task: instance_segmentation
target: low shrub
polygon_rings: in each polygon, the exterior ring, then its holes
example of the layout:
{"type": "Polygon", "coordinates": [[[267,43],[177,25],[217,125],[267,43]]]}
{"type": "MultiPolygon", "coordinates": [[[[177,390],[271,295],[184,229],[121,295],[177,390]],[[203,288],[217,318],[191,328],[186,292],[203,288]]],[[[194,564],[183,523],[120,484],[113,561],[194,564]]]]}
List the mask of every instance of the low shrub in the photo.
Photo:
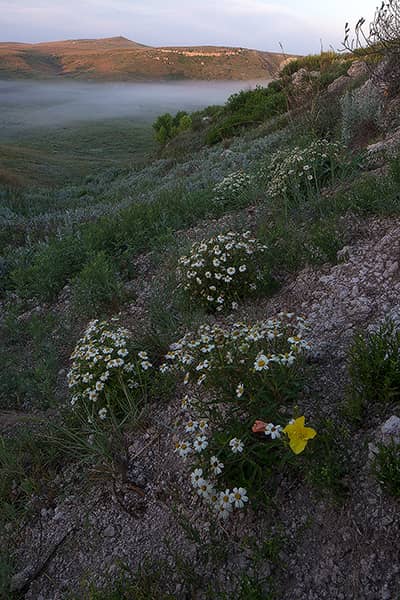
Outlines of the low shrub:
{"type": "Polygon", "coordinates": [[[180,111],[173,117],[169,112],[159,116],[153,124],[153,128],[155,132],[155,136],[158,142],[163,145],[168,141],[180,133],[192,127],[192,120],[189,114],[184,111],[180,111]]]}
{"type": "Polygon", "coordinates": [[[263,254],[267,248],[253,238],[250,232],[240,233],[229,232],[193,244],[189,255],[179,258],[178,276],[180,283],[194,301],[212,311],[221,311],[225,308],[235,308],[238,301],[255,293],[259,282],[266,277],[263,254]]]}
{"type": "Polygon", "coordinates": [[[73,279],[71,291],[73,308],[79,314],[94,317],[108,310],[113,309],[115,313],[123,294],[122,283],[118,273],[112,261],[104,252],[100,252],[93,257],[83,268],[79,274],[73,279]]]}
{"type": "Polygon", "coordinates": [[[370,85],[353,91],[349,91],[341,98],[342,124],[342,131],[341,136],[344,144],[349,145],[361,135],[365,138],[366,134],[371,137],[379,132],[379,127],[383,108],[383,104],[381,92],[374,86],[370,85]]]}
{"type": "Polygon", "coordinates": [[[243,128],[260,123],[264,121],[287,111],[287,99],[280,82],[272,82],[267,88],[259,87],[253,90],[244,90],[231,96],[228,100],[219,118],[219,122],[214,125],[207,134],[206,142],[211,145],[238,134],[243,128]]]}
{"type": "Polygon", "coordinates": [[[214,197],[214,201],[218,206],[228,210],[231,209],[239,209],[248,204],[251,193],[254,183],[253,178],[248,174],[242,171],[237,171],[226,176],[222,181],[215,185],[213,189],[214,197]]]}
{"type": "Polygon", "coordinates": [[[378,452],[374,460],[373,469],[376,479],[385,491],[392,496],[399,498],[400,496],[400,445],[393,442],[388,445],[380,444],[378,447],[378,452]]]}
{"type": "Polygon", "coordinates": [[[117,318],[110,321],[103,321],[95,320],[90,323],[82,338],[78,342],[71,357],[72,365],[68,375],[68,384],[72,394],[71,403],[72,410],[84,421],[96,426],[120,423],[139,413],[148,397],[149,381],[153,367],[145,351],[133,354],[129,349],[130,335],[128,330],[118,325],[117,318]]]}
{"type": "Polygon", "coordinates": [[[340,146],[336,143],[325,140],[316,140],[304,148],[296,147],[292,149],[279,151],[274,154],[268,165],[261,170],[260,177],[266,180],[268,194],[272,197],[282,197],[291,202],[298,203],[305,200],[314,198],[319,195],[322,189],[335,181],[341,164],[340,146]]]}
{"type": "Polygon", "coordinates": [[[318,424],[318,436],[307,454],[307,460],[305,466],[305,471],[306,479],[319,491],[323,494],[327,494],[330,498],[338,502],[342,502],[348,494],[349,488],[348,481],[350,468],[351,434],[347,427],[342,423],[335,422],[331,420],[324,420],[318,424]]]}
{"type": "Polygon", "coordinates": [[[281,75],[283,78],[291,76],[298,71],[303,68],[309,71],[321,71],[321,78],[325,77],[324,85],[327,85],[336,78],[345,73],[348,69],[351,63],[351,58],[335,52],[329,51],[314,55],[309,55],[289,61],[283,68],[281,71],[281,75]]]}
{"type": "Polygon", "coordinates": [[[69,236],[61,240],[55,239],[39,248],[29,265],[23,264],[15,268],[10,275],[11,281],[21,295],[27,297],[35,296],[46,301],[52,301],[70,278],[79,272],[86,258],[86,254],[84,246],[78,237],[69,236]]]}
{"type": "Polygon", "coordinates": [[[31,501],[32,494],[45,494],[46,489],[54,484],[52,480],[59,469],[65,465],[65,460],[58,448],[54,446],[49,438],[40,428],[40,418],[35,425],[35,431],[30,427],[19,427],[11,438],[0,436],[0,527],[5,522],[17,519],[20,515],[32,510],[34,506],[31,501]]]}
{"type": "Polygon", "coordinates": [[[356,335],[349,351],[348,360],[348,368],[350,379],[346,409],[350,416],[357,420],[361,419],[367,407],[369,411],[383,408],[392,402],[397,402],[400,397],[400,331],[393,321],[388,320],[380,326],[376,332],[362,332],[356,335]]]}
{"type": "Polygon", "coordinates": [[[174,232],[179,229],[187,228],[210,213],[218,214],[219,209],[213,204],[211,191],[207,188],[190,192],[181,189],[160,193],[150,202],[144,203],[136,202],[117,214],[104,216],[96,221],[82,224],[73,235],[69,235],[62,239],[54,238],[50,242],[25,256],[14,266],[9,275],[13,287],[17,289],[18,293],[26,297],[36,296],[47,301],[54,300],[63,287],[80,272],[90,256],[104,251],[122,269],[125,265],[128,272],[134,256],[152,248],[162,247],[174,240],[174,232]]]}
{"type": "Polygon", "coordinates": [[[0,405],[1,409],[36,407],[42,410],[54,405],[56,401],[54,392],[57,381],[57,375],[62,366],[61,349],[64,332],[62,326],[52,314],[34,313],[27,319],[21,319],[17,317],[20,307],[16,306],[6,312],[0,327],[0,336],[3,342],[0,346],[0,361],[2,365],[0,372],[0,405]],[[56,336],[54,330],[58,327],[56,336]]]}
{"type": "Polygon", "coordinates": [[[319,94],[315,99],[312,109],[303,115],[303,121],[299,116],[299,122],[302,126],[306,135],[311,131],[316,138],[321,139],[326,139],[330,141],[334,141],[340,138],[341,126],[341,120],[342,116],[340,98],[329,94],[319,94]]]}
{"type": "Polygon", "coordinates": [[[191,392],[182,400],[182,433],[176,443],[176,452],[183,458],[189,457],[194,469],[191,476],[192,484],[197,494],[223,518],[228,517],[233,508],[242,509],[250,496],[259,500],[266,494],[265,481],[271,489],[275,477],[292,459],[292,455],[300,454],[315,435],[315,431],[305,426],[303,415],[288,422],[285,412],[292,415],[292,405],[301,388],[302,371],[304,367],[303,356],[309,345],[304,336],[307,328],[303,319],[282,313],[278,318],[250,325],[239,323],[225,329],[217,325],[213,326],[204,325],[194,334],[188,334],[171,346],[161,370],[185,373],[184,382],[191,392]],[[209,396],[202,393],[202,388],[210,390],[209,396]]]}

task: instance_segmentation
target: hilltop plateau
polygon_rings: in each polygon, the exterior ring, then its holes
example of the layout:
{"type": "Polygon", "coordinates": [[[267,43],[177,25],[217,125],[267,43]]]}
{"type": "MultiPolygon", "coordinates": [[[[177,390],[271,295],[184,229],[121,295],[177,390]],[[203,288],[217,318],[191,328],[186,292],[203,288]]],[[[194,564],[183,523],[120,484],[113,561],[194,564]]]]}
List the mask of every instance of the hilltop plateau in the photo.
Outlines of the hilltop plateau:
{"type": "Polygon", "coordinates": [[[290,56],[285,56],[280,53],[267,52],[243,48],[205,46],[171,47],[151,47],[140,44],[122,37],[115,38],[71,40],[31,44],[6,42],[0,44],[0,78],[69,78],[89,80],[108,81],[181,80],[240,80],[265,79],[273,76],[290,56]]]}

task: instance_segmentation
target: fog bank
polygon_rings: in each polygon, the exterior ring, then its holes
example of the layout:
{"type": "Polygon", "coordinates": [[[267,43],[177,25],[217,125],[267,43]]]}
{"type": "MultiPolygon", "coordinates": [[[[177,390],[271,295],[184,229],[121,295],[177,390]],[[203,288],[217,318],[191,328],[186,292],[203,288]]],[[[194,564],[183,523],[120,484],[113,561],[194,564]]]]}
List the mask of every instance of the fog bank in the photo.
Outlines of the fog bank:
{"type": "Polygon", "coordinates": [[[181,109],[191,111],[215,104],[223,104],[230,95],[243,89],[253,88],[258,84],[267,85],[268,81],[259,82],[227,81],[192,81],[160,83],[98,83],[64,82],[0,81],[0,128],[4,135],[34,127],[53,126],[64,126],[81,121],[92,121],[112,118],[131,117],[149,122],[162,112],[176,112],[181,109]]]}

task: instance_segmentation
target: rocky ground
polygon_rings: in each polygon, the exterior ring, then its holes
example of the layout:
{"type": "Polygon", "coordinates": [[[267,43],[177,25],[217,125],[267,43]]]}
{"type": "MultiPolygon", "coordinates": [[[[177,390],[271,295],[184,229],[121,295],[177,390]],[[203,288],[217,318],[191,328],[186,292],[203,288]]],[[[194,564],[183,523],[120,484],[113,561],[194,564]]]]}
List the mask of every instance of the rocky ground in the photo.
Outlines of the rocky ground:
{"type": "MultiPolygon", "coordinates": [[[[344,442],[349,448],[348,496],[340,503],[317,494],[306,484],[291,485],[282,480],[270,512],[260,514],[250,509],[222,525],[216,525],[193,497],[187,482],[188,467],[173,453],[176,420],[180,411],[178,398],[173,404],[156,409],[142,429],[129,439],[127,477],[123,480],[104,473],[93,473],[85,480],[76,467],[69,467],[57,476],[57,495],[42,506],[38,517],[19,531],[18,572],[12,583],[29,600],[55,600],[82,596],[85,582],[94,580],[99,587],[116,576],[123,564],[133,571],[147,558],[162,564],[166,590],[176,599],[207,598],[205,580],[230,593],[233,573],[263,573],[265,577],[265,599],[273,589],[276,598],[318,600],[400,600],[399,503],[384,495],[371,473],[368,444],[374,442],[381,433],[382,422],[373,419],[344,442]],[[280,543],[276,556],[262,555],[255,560],[251,542],[258,544],[279,539],[280,543]],[[183,557],[192,570],[193,583],[183,583],[179,557],[183,557]]],[[[308,415],[328,417],[339,413],[346,384],[345,354],[350,340],[357,330],[373,327],[388,315],[398,319],[400,312],[400,219],[375,219],[361,224],[356,241],[340,251],[338,265],[307,268],[289,280],[273,298],[242,306],[234,319],[262,319],[285,309],[306,315],[310,325],[315,375],[304,403],[308,415]]],[[[143,316],[149,291],[145,286],[127,316],[127,322],[143,316]]],[[[142,267],[150,275],[151,265],[142,267]]]]}

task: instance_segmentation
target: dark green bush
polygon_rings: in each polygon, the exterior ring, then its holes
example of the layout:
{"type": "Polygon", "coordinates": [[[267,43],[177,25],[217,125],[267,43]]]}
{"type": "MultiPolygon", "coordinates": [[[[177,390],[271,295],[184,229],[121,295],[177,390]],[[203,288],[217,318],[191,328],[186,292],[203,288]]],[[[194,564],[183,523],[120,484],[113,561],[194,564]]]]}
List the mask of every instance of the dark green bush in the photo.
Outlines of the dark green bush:
{"type": "Polygon", "coordinates": [[[209,132],[206,139],[207,143],[211,145],[238,134],[243,128],[254,125],[277,115],[281,114],[287,110],[287,102],[285,94],[280,89],[279,81],[273,87],[263,88],[259,87],[254,90],[242,91],[231,96],[228,100],[223,110],[224,115],[221,121],[212,128],[209,132]]]}
{"type": "Polygon", "coordinates": [[[112,310],[116,311],[123,294],[122,283],[116,268],[112,260],[104,252],[100,252],[91,259],[74,279],[72,283],[72,296],[73,308],[80,314],[91,317],[97,317],[107,310],[112,310]]]}
{"type": "Polygon", "coordinates": [[[374,460],[373,469],[376,479],[387,493],[395,497],[400,497],[400,445],[393,442],[387,446],[380,444],[378,448],[378,452],[374,460]]]}
{"type": "Polygon", "coordinates": [[[363,416],[365,410],[375,410],[386,406],[392,402],[400,400],[400,332],[392,321],[388,320],[374,333],[363,332],[356,335],[349,351],[348,362],[348,368],[350,379],[350,384],[346,409],[350,417],[359,421],[363,416]]]}
{"type": "Polygon", "coordinates": [[[158,142],[163,145],[168,141],[180,133],[190,128],[192,124],[191,116],[185,111],[180,111],[173,117],[169,112],[159,116],[153,124],[153,128],[155,131],[155,135],[158,142]]]}
{"type": "Polygon", "coordinates": [[[61,455],[59,448],[52,443],[48,436],[43,433],[36,433],[25,427],[18,429],[18,434],[10,438],[0,438],[0,520],[11,520],[27,510],[32,493],[42,493],[50,483],[62,461],[65,467],[65,456],[61,455]]]}
{"type": "Polygon", "coordinates": [[[33,314],[28,320],[20,320],[13,312],[9,311],[5,315],[0,328],[0,337],[5,341],[0,346],[0,361],[2,365],[0,372],[0,408],[19,407],[26,404],[38,406],[42,409],[54,404],[54,390],[57,379],[57,374],[61,367],[59,352],[53,336],[56,321],[52,315],[33,314]]]}
{"type": "Polygon", "coordinates": [[[10,276],[13,284],[21,295],[26,297],[35,296],[47,301],[53,300],[62,288],[72,276],[78,273],[86,257],[86,252],[81,240],[77,237],[69,236],[61,240],[56,239],[44,246],[40,247],[34,256],[31,263],[27,265],[24,264],[14,270],[10,276]]]}

